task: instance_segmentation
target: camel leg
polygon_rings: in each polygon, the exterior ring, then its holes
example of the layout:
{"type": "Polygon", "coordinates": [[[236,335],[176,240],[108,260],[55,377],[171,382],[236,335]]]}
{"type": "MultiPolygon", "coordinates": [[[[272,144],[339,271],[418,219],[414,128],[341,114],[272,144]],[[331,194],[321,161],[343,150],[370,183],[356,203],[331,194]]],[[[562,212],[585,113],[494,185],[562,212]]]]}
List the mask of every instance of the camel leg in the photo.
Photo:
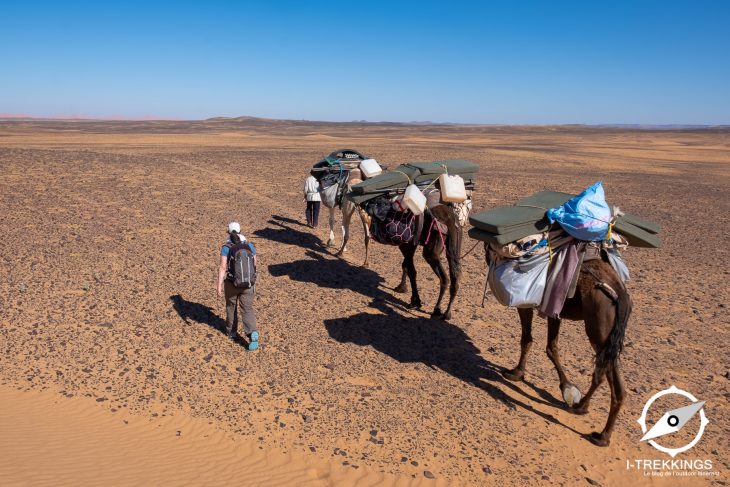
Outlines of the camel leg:
{"type": "Polygon", "coordinates": [[[403,266],[407,273],[411,284],[411,301],[409,307],[411,309],[419,309],[422,305],[418,292],[416,278],[417,274],[414,262],[414,256],[417,249],[416,245],[405,244],[398,246],[404,257],[403,266]]]}
{"type": "Polygon", "coordinates": [[[329,208],[329,237],[327,243],[327,247],[331,247],[335,246],[335,237],[334,233],[335,223],[335,208],[329,208]]]}
{"type": "Polygon", "coordinates": [[[608,368],[606,374],[607,379],[611,392],[611,402],[608,419],[606,425],[601,433],[594,432],[587,437],[590,441],[598,446],[608,446],[615,424],[617,417],[622,405],[625,395],[625,387],[622,380],[619,369],[618,361],[614,361],[608,368]]]}
{"type": "Polygon", "coordinates": [[[365,236],[365,259],[362,267],[367,268],[369,267],[369,245],[371,236],[370,235],[370,225],[371,221],[369,216],[364,210],[360,209],[358,212],[361,219],[365,236]]]}
{"type": "Polygon", "coordinates": [[[460,235],[456,235],[454,229],[450,229],[450,233],[446,240],[447,250],[446,255],[449,265],[450,288],[449,297],[449,301],[447,309],[443,316],[443,319],[447,320],[451,319],[451,310],[455,299],[459,289],[459,284],[461,273],[461,267],[459,254],[461,250],[460,235]],[[452,245],[452,239],[459,239],[456,245],[452,245]]]}
{"type": "Polygon", "coordinates": [[[529,351],[532,345],[533,340],[531,332],[532,330],[533,308],[518,308],[518,312],[520,319],[522,331],[521,334],[521,352],[518,365],[514,368],[503,373],[503,376],[510,381],[522,381],[524,377],[527,357],[529,351]]]}
{"type": "Polygon", "coordinates": [[[561,322],[560,318],[548,318],[548,337],[546,351],[549,358],[552,362],[558,374],[561,392],[564,400],[569,407],[576,405],[581,400],[581,394],[578,388],[568,380],[563,368],[560,362],[558,348],[558,339],[561,322]]]}
{"type": "Polygon", "coordinates": [[[341,247],[335,255],[340,256],[346,251],[346,246],[349,240],[349,232],[352,215],[354,211],[354,207],[351,203],[347,202],[343,202],[342,209],[342,221],[343,239],[341,247]]]}
{"type": "Polygon", "coordinates": [[[605,375],[606,375],[605,371],[600,371],[597,367],[594,371],[591,385],[583,398],[579,402],[577,405],[569,409],[569,411],[575,414],[587,414],[589,405],[592,396],[603,381],[605,375]]]}
{"type": "Polygon", "coordinates": [[[401,280],[398,286],[394,287],[394,291],[398,293],[406,293],[408,290],[408,283],[407,279],[408,275],[406,265],[404,260],[402,264],[402,273],[401,280]]]}
{"type": "Polygon", "coordinates": [[[441,250],[441,245],[440,241],[436,240],[433,243],[423,247],[423,256],[437,276],[439,280],[439,295],[434,309],[431,315],[432,318],[443,318],[444,316],[440,308],[443,296],[445,294],[448,278],[439,257],[441,250]]]}

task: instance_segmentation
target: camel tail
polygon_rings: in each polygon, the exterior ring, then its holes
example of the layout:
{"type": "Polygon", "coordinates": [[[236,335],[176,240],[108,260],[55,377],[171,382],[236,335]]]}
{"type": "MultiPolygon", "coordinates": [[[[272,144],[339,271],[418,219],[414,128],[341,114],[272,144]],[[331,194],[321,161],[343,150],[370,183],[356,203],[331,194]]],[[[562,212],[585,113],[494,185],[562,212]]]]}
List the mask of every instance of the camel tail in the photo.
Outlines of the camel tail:
{"type": "Polygon", "coordinates": [[[596,356],[596,365],[598,369],[604,370],[618,359],[623,349],[625,333],[633,305],[632,300],[625,286],[619,281],[619,288],[616,293],[618,298],[615,301],[616,307],[615,320],[614,325],[604,345],[598,352],[596,356]]]}
{"type": "Polygon", "coordinates": [[[460,268],[460,261],[462,245],[462,232],[460,227],[454,225],[454,229],[450,229],[446,236],[446,242],[445,242],[448,254],[449,260],[453,261],[457,268],[460,268]]]}

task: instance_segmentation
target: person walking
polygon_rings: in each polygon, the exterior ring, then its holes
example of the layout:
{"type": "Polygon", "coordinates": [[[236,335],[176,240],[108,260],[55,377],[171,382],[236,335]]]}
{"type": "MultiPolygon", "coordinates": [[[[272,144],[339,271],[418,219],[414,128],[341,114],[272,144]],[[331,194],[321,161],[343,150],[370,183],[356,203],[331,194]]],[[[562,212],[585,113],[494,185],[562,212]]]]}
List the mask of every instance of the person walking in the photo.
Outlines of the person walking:
{"type": "Polygon", "coordinates": [[[306,202],[306,215],[307,225],[312,228],[316,228],[318,225],[318,218],[321,202],[321,197],[319,191],[319,184],[315,177],[310,174],[306,179],[304,185],[304,195],[306,202]]]}
{"type": "Polygon", "coordinates": [[[246,346],[248,350],[257,350],[259,343],[259,332],[257,326],[254,305],[256,274],[256,250],[253,244],[247,241],[244,235],[240,234],[240,223],[232,222],[228,224],[228,238],[221,248],[217,287],[217,293],[219,297],[225,296],[226,310],[226,334],[235,341],[237,337],[238,317],[237,308],[240,307],[244,331],[248,342],[246,346]]]}

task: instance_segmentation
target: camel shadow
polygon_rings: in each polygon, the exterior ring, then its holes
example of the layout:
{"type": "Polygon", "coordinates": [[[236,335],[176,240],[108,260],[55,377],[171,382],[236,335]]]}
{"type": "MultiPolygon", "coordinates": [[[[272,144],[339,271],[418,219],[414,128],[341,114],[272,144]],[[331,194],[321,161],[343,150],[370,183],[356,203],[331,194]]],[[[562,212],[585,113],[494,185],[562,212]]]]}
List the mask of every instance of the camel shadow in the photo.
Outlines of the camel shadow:
{"type": "Polygon", "coordinates": [[[385,280],[376,272],[370,269],[355,266],[342,259],[336,258],[328,258],[321,254],[308,250],[305,254],[309,258],[291,262],[269,265],[268,270],[270,275],[276,277],[288,276],[291,280],[313,284],[319,287],[344,290],[350,290],[372,299],[371,306],[377,307],[386,302],[397,307],[405,309],[405,302],[383,290],[385,280]]]}
{"type": "Polygon", "coordinates": [[[274,215],[268,222],[272,226],[262,229],[253,231],[253,234],[261,238],[289,245],[293,245],[307,249],[311,251],[324,252],[326,248],[321,239],[314,234],[297,230],[286,224],[293,223],[302,226],[302,224],[289,218],[274,215]]]}
{"type": "Polygon", "coordinates": [[[279,215],[272,215],[272,219],[276,221],[276,222],[280,222],[292,225],[296,225],[304,227],[306,226],[305,224],[295,219],[279,215]]]}
{"type": "Polygon", "coordinates": [[[203,304],[185,300],[180,294],[170,296],[170,298],[173,308],[186,324],[193,324],[193,322],[204,324],[222,333],[226,334],[226,322],[215,313],[212,308],[203,304]]]}
{"type": "Polygon", "coordinates": [[[373,303],[383,314],[361,313],[349,317],[325,320],[324,325],[331,337],[341,343],[351,343],[361,346],[369,346],[401,363],[422,363],[434,369],[439,369],[482,390],[511,409],[522,408],[552,423],[562,426],[577,434],[581,434],[561,422],[552,415],[538,410],[520,397],[541,404],[564,409],[564,405],[546,391],[532,384],[527,384],[539,397],[531,394],[503,378],[502,374],[506,369],[482,357],[481,352],[462,329],[448,322],[424,317],[401,315],[382,302],[373,303]],[[506,394],[503,389],[507,389],[515,394],[506,394]]]}

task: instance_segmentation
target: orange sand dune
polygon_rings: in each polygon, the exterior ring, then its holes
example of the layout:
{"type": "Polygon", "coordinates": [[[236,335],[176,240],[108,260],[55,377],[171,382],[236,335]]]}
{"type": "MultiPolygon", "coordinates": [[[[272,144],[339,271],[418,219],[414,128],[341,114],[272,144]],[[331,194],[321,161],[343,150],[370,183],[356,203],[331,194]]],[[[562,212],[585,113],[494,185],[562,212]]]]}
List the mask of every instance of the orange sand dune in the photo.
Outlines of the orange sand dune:
{"type": "Polygon", "coordinates": [[[6,386],[0,386],[0,484],[5,486],[18,485],[78,486],[83,485],[173,485],[320,486],[337,485],[360,486],[444,486],[452,485],[443,479],[431,480],[386,474],[364,467],[352,469],[299,453],[260,449],[255,442],[237,440],[212,426],[208,422],[180,414],[151,421],[123,413],[111,414],[96,405],[93,400],[86,398],[67,399],[51,392],[20,391],[6,386]]]}

